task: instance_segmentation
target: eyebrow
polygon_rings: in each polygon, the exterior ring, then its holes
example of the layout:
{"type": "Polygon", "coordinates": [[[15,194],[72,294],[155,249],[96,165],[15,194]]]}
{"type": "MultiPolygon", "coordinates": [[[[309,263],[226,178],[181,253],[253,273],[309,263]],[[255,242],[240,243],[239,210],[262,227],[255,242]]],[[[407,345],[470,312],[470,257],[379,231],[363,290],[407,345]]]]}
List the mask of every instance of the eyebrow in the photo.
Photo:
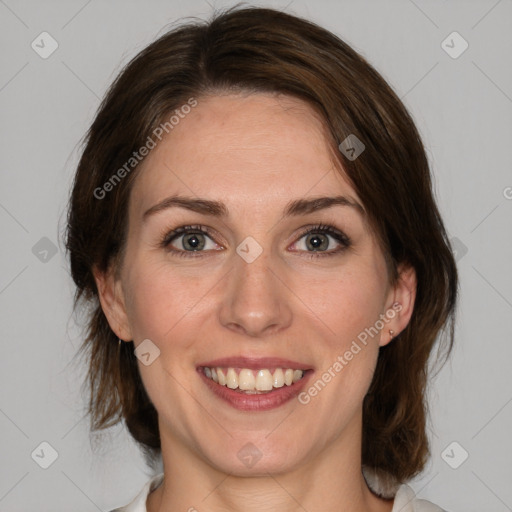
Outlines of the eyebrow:
{"type": "MultiPolygon", "coordinates": [[[[143,215],[143,221],[146,221],[150,216],[167,209],[174,207],[178,207],[206,215],[210,215],[216,217],[225,217],[229,216],[229,211],[224,202],[197,198],[193,198],[175,195],[164,199],[147,210],[143,215]]],[[[358,202],[345,196],[340,195],[331,197],[319,197],[313,198],[292,200],[286,206],[283,213],[284,217],[304,215],[335,206],[346,206],[354,209],[363,216],[365,216],[365,210],[358,202]]]]}

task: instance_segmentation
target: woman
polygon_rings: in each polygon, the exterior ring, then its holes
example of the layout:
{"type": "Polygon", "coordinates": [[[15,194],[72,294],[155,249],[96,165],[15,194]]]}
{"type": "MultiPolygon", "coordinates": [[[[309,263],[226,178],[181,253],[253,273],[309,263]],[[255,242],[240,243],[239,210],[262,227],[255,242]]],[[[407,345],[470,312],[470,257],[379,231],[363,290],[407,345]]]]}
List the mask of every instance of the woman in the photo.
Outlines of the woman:
{"type": "Polygon", "coordinates": [[[124,512],[177,510],[440,511],[439,507],[417,498],[406,482],[422,470],[428,457],[425,393],[428,357],[441,331],[447,334],[439,349],[446,354],[451,350],[457,290],[456,267],[431,188],[430,172],[421,139],[407,111],[380,75],[342,40],[308,21],[269,8],[234,8],[207,22],[188,23],[167,33],[133,59],[112,85],[89,131],[70,200],[67,244],[78,301],[91,304],[87,338],[81,348],[89,359],[90,410],[93,429],[106,428],[123,419],[152,466],[161,454],[164,471],[150,480],[124,512]]]}

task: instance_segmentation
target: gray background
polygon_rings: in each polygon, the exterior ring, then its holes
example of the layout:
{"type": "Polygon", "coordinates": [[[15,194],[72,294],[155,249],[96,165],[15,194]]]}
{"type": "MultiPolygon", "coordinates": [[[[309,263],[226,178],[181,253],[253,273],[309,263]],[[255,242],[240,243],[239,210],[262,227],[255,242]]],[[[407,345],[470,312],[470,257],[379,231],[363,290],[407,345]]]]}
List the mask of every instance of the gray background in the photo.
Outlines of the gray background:
{"type": "MultiPolygon", "coordinates": [[[[30,1],[0,0],[0,118],[2,149],[0,153],[0,220],[1,234],[0,307],[2,338],[0,413],[0,511],[81,511],[106,510],[128,503],[150,476],[138,451],[123,428],[117,427],[91,443],[80,388],[85,370],[75,356],[81,337],[71,311],[73,289],[60,239],[64,224],[67,197],[78,156],[78,144],[93,118],[101,97],[123,64],[180,16],[209,17],[213,7],[206,1],[30,1]],[[49,32],[60,46],[49,58],[43,59],[30,46],[43,30],[49,32]],[[54,448],[59,456],[46,470],[38,466],[51,455],[39,446],[44,440],[54,448]]],[[[512,200],[511,145],[512,139],[511,0],[467,1],[425,0],[367,1],[255,1],[254,5],[275,6],[308,18],[337,33],[370,60],[396,90],[413,115],[424,138],[434,174],[436,193],[450,236],[455,238],[462,289],[454,353],[431,389],[432,458],[425,472],[411,484],[418,494],[453,512],[512,512],[512,390],[510,373],[512,314],[512,200]],[[469,48],[456,59],[447,54],[440,43],[455,30],[469,43],[469,48]],[[461,465],[465,450],[470,455],[461,465]]],[[[460,41],[448,39],[453,51],[461,48],[460,41]]],[[[217,8],[234,2],[216,2],[217,8]]]]}

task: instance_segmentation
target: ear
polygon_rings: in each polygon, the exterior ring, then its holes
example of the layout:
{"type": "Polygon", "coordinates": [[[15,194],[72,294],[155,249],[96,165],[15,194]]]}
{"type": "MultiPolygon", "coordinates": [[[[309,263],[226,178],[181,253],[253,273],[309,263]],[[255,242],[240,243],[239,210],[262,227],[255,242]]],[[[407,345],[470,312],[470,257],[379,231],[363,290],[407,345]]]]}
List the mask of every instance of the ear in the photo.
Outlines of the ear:
{"type": "Polygon", "coordinates": [[[388,344],[406,328],[409,322],[413,312],[416,295],[417,285],[417,279],[415,269],[409,265],[401,264],[398,268],[398,278],[396,283],[390,290],[386,302],[386,309],[383,316],[387,320],[384,327],[380,333],[380,340],[379,345],[384,346],[388,344]]]}
{"type": "Polygon", "coordinates": [[[103,272],[94,267],[93,272],[94,277],[98,290],[99,298],[102,309],[112,330],[116,334],[118,338],[127,341],[132,341],[132,334],[126,311],[124,294],[120,280],[116,278],[114,270],[111,267],[107,272],[103,272]]]}

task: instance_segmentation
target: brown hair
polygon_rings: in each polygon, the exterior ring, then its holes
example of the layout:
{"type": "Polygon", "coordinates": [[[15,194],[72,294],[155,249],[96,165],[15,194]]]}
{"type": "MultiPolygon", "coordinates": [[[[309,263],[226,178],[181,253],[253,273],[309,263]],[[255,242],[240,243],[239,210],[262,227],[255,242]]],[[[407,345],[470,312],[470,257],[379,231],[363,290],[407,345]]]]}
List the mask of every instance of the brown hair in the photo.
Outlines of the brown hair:
{"type": "Polygon", "coordinates": [[[360,197],[389,264],[393,283],[397,278],[397,265],[404,262],[413,266],[417,276],[417,292],[413,314],[407,327],[393,342],[381,348],[374,377],[364,402],[362,464],[404,482],[422,470],[428,455],[425,396],[430,354],[439,333],[444,332],[439,354],[449,355],[454,339],[454,319],[458,281],[454,258],[433,194],[429,167],[420,136],[406,108],[378,72],[340,38],[308,21],[273,9],[236,7],[214,15],[210,21],[195,20],[172,29],[139,53],[123,70],[108,91],[87,134],[70,198],[66,245],[70,258],[72,276],[76,285],[75,308],[80,301],[88,303],[87,334],[79,352],[88,350],[89,405],[92,431],[106,429],[123,419],[149,461],[161,451],[156,411],[143,386],[131,344],[119,343],[101,308],[92,270],[94,264],[102,271],[118,263],[125,243],[128,202],[137,168],[125,176],[100,200],[96,193],[171,113],[193,97],[236,91],[284,93],[304,100],[320,114],[330,135],[333,154],[360,197]],[[367,147],[357,159],[351,161],[337,147],[349,134],[355,134],[367,147]]]}

